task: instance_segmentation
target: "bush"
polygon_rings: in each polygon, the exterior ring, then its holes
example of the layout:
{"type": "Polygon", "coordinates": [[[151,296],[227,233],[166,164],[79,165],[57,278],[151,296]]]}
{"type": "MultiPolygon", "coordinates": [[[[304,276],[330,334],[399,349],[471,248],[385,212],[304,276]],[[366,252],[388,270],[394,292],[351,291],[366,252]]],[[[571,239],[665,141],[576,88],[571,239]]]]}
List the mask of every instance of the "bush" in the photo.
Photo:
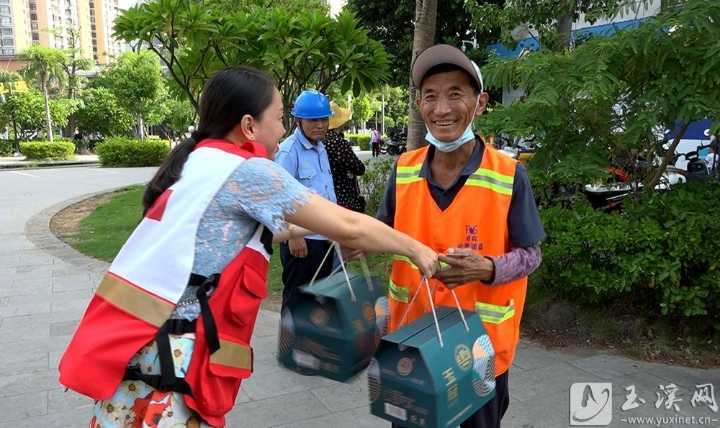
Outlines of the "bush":
{"type": "Polygon", "coordinates": [[[96,151],[103,166],[126,167],[157,166],[161,163],[170,150],[168,142],[163,140],[149,140],[143,141],[129,138],[115,137],[106,140],[96,146],[96,151]]]}
{"type": "Polygon", "coordinates": [[[554,293],[584,304],[598,305],[620,303],[644,315],[667,316],[674,318],[710,317],[716,329],[720,329],[720,242],[717,238],[720,234],[720,187],[717,182],[685,184],[666,194],[649,195],[636,202],[626,201],[624,213],[610,213],[594,210],[585,204],[577,204],[571,208],[553,207],[541,211],[548,237],[543,246],[543,262],[534,279],[554,293]]]}
{"type": "Polygon", "coordinates": [[[20,151],[29,160],[68,160],[74,158],[75,144],[62,140],[58,140],[53,142],[45,141],[38,141],[20,142],[20,151]]]}
{"type": "Polygon", "coordinates": [[[361,150],[365,151],[370,150],[370,134],[346,134],[346,138],[351,142],[351,144],[359,146],[361,150]]]}
{"type": "Polygon", "coordinates": [[[0,156],[10,156],[14,153],[13,147],[14,141],[10,139],[0,139],[0,156]]]}
{"type": "Polygon", "coordinates": [[[390,157],[370,158],[366,163],[366,171],[364,175],[359,178],[359,184],[361,192],[366,200],[366,211],[369,215],[374,216],[383,199],[387,182],[391,169],[395,163],[395,159],[390,157]]]}

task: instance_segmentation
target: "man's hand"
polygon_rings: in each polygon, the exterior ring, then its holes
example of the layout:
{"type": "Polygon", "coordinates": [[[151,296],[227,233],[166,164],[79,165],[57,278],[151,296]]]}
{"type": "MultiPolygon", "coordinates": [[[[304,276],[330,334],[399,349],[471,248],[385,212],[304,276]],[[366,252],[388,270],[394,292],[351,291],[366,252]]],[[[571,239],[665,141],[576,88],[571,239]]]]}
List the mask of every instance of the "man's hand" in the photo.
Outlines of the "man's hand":
{"type": "Polygon", "coordinates": [[[474,281],[489,281],[494,275],[494,264],[492,260],[486,257],[474,254],[460,256],[446,255],[439,255],[439,259],[450,266],[437,271],[434,277],[445,284],[449,288],[453,288],[474,281]]]}
{"type": "Polygon", "coordinates": [[[292,256],[299,258],[303,258],[307,256],[308,252],[307,246],[305,238],[296,238],[288,240],[289,249],[292,256]]]}

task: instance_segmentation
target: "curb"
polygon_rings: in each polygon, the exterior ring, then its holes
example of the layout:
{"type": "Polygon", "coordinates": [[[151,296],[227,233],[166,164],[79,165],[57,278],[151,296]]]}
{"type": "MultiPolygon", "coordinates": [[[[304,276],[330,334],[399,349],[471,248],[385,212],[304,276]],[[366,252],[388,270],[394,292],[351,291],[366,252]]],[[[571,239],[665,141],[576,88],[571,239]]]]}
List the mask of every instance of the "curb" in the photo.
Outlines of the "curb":
{"type": "Polygon", "coordinates": [[[66,161],[44,162],[17,161],[16,163],[6,163],[0,164],[0,170],[27,169],[55,168],[64,167],[83,167],[100,166],[100,161],[66,161]]]}
{"type": "Polygon", "coordinates": [[[115,188],[107,189],[102,191],[89,193],[60,202],[44,209],[30,218],[25,224],[24,233],[26,239],[40,249],[53,256],[73,265],[87,267],[92,265],[92,270],[106,271],[110,264],[104,261],[90,257],[76,250],[57,237],[50,228],[50,221],[57,213],[70,206],[87,199],[100,195],[113,192],[127,188],[129,186],[120,186],[115,188]]]}

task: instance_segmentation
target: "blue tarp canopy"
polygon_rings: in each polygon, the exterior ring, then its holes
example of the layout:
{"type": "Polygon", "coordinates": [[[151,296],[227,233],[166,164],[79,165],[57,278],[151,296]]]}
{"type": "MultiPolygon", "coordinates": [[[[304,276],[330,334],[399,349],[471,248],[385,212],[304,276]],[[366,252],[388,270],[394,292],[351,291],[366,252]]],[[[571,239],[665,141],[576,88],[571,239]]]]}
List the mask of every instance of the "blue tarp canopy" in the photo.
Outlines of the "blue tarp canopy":
{"type": "MultiPolygon", "coordinates": [[[[583,28],[571,32],[571,37],[575,40],[589,36],[610,36],[621,30],[636,28],[642,23],[644,19],[637,19],[583,28]]],[[[491,44],[487,47],[497,55],[503,58],[517,58],[523,50],[527,49],[531,51],[535,51],[539,49],[539,43],[535,38],[529,37],[518,42],[514,48],[512,49],[500,43],[491,44]]]]}

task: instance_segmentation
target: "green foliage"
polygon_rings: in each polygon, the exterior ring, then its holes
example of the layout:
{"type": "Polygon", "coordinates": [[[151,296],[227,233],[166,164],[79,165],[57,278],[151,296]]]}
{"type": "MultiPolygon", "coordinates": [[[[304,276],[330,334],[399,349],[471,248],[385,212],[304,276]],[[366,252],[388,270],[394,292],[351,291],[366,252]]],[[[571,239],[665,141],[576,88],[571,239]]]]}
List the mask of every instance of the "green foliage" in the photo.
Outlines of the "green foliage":
{"type": "MultiPolygon", "coordinates": [[[[6,95],[6,102],[0,105],[0,124],[12,127],[12,121],[14,120],[18,127],[18,136],[22,139],[28,139],[34,137],[46,126],[44,112],[45,112],[43,98],[41,93],[34,90],[24,92],[16,92],[10,95],[6,95]]],[[[62,127],[67,125],[69,116],[74,113],[79,106],[75,100],[61,99],[50,100],[49,104],[52,121],[54,125],[62,127]]]]}
{"type": "Polygon", "coordinates": [[[140,140],[118,137],[107,139],[96,146],[96,151],[103,166],[120,167],[130,167],[153,166],[159,165],[170,151],[169,145],[167,141],[161,140],[149,139],[144,141],[140,140]]]}
{"type": "Polygon", "coordinates": [[[383,199],[388,178],[392,168],[395,163],[395,159],[388,157],[379,157],[369,159],[366,163],[366,171],[364,175],[359,178],[359,185],[362,193],[366,200],[366,213],[374,216],[383,199]]]}
{"type": "Polygon", "coordinates": [[[194,109],[190,102],[186,99],[167,99],[166,105],[168,112],[162,124],[169,132],[170,135],[175,136],[180,136],[187,132],[188,127],[195,122],[196,114],[194,109]]]}
{"type": "Polygon", "coordinates": [[[720,327],[720,241],[714,238],[720,231],[720,222],[716,221],[720,213],[720,187],[717,182],[681,186],[672,192],[652,195],[636,203],[628,202],[625,212],[621,214],[597,211],[579,203],[571,209],[554,207],[542,210],[541,214],[548,236],[543,245],[543,263],[533,279],[557,294],[587,305],[601,305],[620,302],[648,315],[692,318],[707,315],[720,327]]]}
{"type": "Polygon", "coordinates": [[[564,18],[568,18],[567,23],[572,23],[583,15],[584,19],[591,23],[603,18],[610,19],[619,16],[631,17],[642,8],[646,8],[651,2],[647,0],[575,0],[569,1],[543,0],[533,1],[497,2],[467,2],[467,6],[472,16],[472,20],[477,30],[484,31],[501,30],[500,39],[508,45],[514,45],[514,40],[519,36],[525,38],[535,34],[539,37],[541,45],[544,49],[557,50],[564,50],[566,44],[562,37],[569,35],[571,26],[562,27],[560,23],[564,18]]]}
{"type": "Polygon", "coordinates": [[[120,15],[115,22],[115,36],[130,42],[141,41],[146,43],[168,68],[168,72],[196,109],[200,91],[205,81],[219,69],[242,64],[251,65],[271,73],[282,93],[283,101],[288,110],[301,90],[312,87],[325,92],[332,83],[338,83],[343,91],[352,90],[357,94],[362,90],[370,90],[386,78],[388,57],[380,44],[369,38],[366,31],[358,27],[355,17],[349,13],[342,13],[334,19],[324,13],[302,7],[286,8],[269,5],[262,6],[230,7],[224,2],[199,3],[189,0],[152,0],[131,8],[120,15]]]}
{"type": "Polygon", "coordinates": [[[364,127],[365,123],[382,107],[374,98],[371,94],[364,94],[353,101],[352,121],[357,125],[355,126],[364,127]]]}
{"type": "Polygon", "coordinates": [[[72,142],[58,140],[53,142],[45,141],[38,141],[20,142],[20,151],[29,160],[71,160],[74,156],[75,150],[75,146],[72,142]]]}
{"type": "Polygon", "coordinates": [[[59,87],[64,78],[64,72],[62,66],[65,59],[64,53],[58,49],[44,47],[37,45],[33,45],[24,51],[20,57],[28,63],[22,71],[30,79],[36,80],[44,98],[44,103],[46,132],[50,141],[53,142],[52,121],[49,103],[49,85],[53,82],[57,82],[59,87]]]}
{"type": "Polygon", "coordinates": [[[14,152],[14,143],[12,140],[0,139],[0,156],[9,156],[13,154],[14,152]]]}
{"type": "MultiPolygon", "coordinates": [[[[543,171],[558,170],[558,161],[569,167],[579,158],[592,158],[595,165],[604,166],[626,162],[631,164],[638,158],[653,160],[666,154],[662,139],[662,130],[675,128],[676,121],[683,123],[704,118],[720,118],[720,75],[711,71],[720,68],[720,56],[706,54],[718,50],[720,37],[708,37],[709,33],[720,36],[714,22],[720,21],[720,3],[697,0],[687,0],[682,8],[650,19],[636,29],[621,32],[612,37],[592,39],[571,51],[534,53],[509,61],[495,59],[482,70],[489,85],[497,89],[515,87],[525,91],[527,98],[508,106],[495,104],[491,113],[483,116],[479,122],[484,132],[494,134],[502,132],[517,136],[534,135],[540,147],[531,167],[543,171]]],[[[574,179],[576,187],[587,182],[587,173],[582,171],[574,179]]]]}
{"type": "Polygon", "coordinates": [[[167,96],[167,91],[157,57],[151,51],[124,52],[113,65],[99,77],[96,86],[101,86],[109,89],[115,96],[118,103],[138,120],[139,137],[144,138],[144,126],[161,123],[167,113],[167,108],[164,102],[167,96]]]}
{"type": "MultiPolygon", "coordinates": [[[[364,27],[368,29],[370,37],[380,41],[385,49],[391,56],[391,84],[397,86],[406,86],[408,82],[410,63],[412,56],[413,32],[415,17],[415,0],[399,0],[395,1],[377,0],[349,0],[346,7],[355,13],[364,27]]],[[[473,24],[470,16],[465,8],[466,0],[445,0],[438,3],[436,22],[435,40],[439,43],[446,43],[457,46],[461,46],[461,40],[472,39],[473,24]]],[[[492,34],[495,30],[488,32],[477,32],[478,46],[486,46],[492,39],[492,34]]],[[[408,99],[405,99],[405,113],[407,113],[407,105],[408,99]]],[[[477,0],[477,3],[485,3],[489,1],[477,0]]]]}
{"type": "Polygon", "coordinates": [[[361,150],[370,150],[370,134],[346,134],[346,137],[351,143],[353,145],[359,146],[361,150]]]}
{"type": "Polygon", "coordinates": [[[75,116],[77,126],[83,134],[98,133],[104,136],[108,136],[127,135],[131,133],[134,121],[132,115],[125,109],[121,106],[113,92],[106,88],[100,87],[83,90],[81,98],[82,102],[80,107],[75,116]]]}

